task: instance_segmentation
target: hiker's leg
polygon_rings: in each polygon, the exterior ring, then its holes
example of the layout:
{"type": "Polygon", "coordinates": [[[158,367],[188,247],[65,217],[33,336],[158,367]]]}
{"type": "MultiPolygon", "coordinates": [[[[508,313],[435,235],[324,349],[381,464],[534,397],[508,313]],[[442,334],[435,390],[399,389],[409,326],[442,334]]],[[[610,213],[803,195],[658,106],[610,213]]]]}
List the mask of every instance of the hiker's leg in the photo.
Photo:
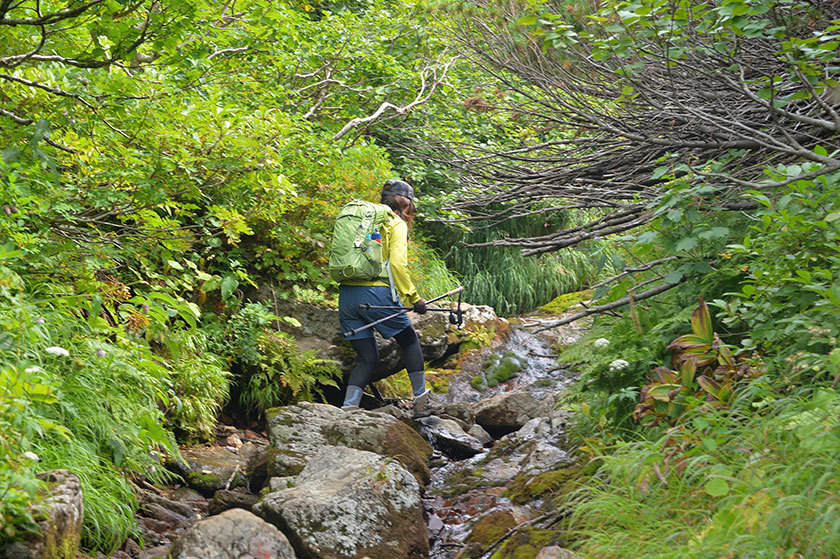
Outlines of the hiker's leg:
{"type": "Polygon", "coordinates": [[[352,370],[348,379],[348,384],[344,402],[344,406],[358,406],[363,393],[363,389],[368,383],[379,361],[379,351],[374,336],[355,340],[349,340],[357,354],[358,360],[356,367],[352,370]]]}
{"type": "Polygon", "coordinates": [[[415,398],[422,395],[425,391],[425,378],[424,363],[421,346],[418,338],[416,332],[413,327],[409,326],[394,336],[394,338],[398,343],[402,349],[405,367],[408,372],[413,394],[415,398]]]}

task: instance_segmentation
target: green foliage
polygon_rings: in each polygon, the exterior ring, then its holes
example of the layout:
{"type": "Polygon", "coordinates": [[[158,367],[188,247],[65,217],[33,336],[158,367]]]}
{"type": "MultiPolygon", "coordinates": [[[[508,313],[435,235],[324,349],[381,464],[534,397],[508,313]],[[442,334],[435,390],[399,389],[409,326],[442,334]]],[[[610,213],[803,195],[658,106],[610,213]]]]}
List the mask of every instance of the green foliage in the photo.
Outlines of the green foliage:
{"type": "Polygon", "coordinates": [[[181,331],[167,339],[166,345],[171,355],[170,360],[173,394],[166,412],[169,427],[188,441],[199,441],[208,442],[214,440],[217,414],[229,397],[229,373],[220,358],[209,351],[209,344],[205,334],[200,331],[181,331]]]}
{"type": "Polygon", "coordinates": [[[274,329],[275,320],[300,325],[293,318],[274,316],[263,303],[248,303],[230,318],[216,340],[217,351],[228,359],[237,372],[235,379],[239,391],[238,402],[247,411],[260,415],[270,407],[313,398],[321,393],[322,386],[337,386],[337,380],[342,375],[336,363],[315,358],[315,351],[301,352],[291,335],[274,329]]]}
{"type": "Polygon", "coordinates": [[[715,407],[723,407],[729,405],[739,382],[756,376],[757,371],[752,370],[748,364],[736,362],[732,349],[724,344],[713,330],[711,316],[705,302],[701,297],[699,306],[692,315],[691,322],[692,333],[681,336],[673,341],[666,349],[676,351],[672,360],[679,370],[672,370],[665,367],[658,367],[653,370],[650,381],[641,388],[640,402],[633,411],[634,419],[647,426],[663,421],[673,425],[679,423],[687,412],[697,406],[708,405],[715,407]],[[698,368],[704,368],[698,374],[698,368]]]}
{"type": "MultiPolygon", "coordinates": [[[[457,271],[461,278],[470,303],[491,305],[500,316],[511,316],[532,310],[545,304],[561,294],[577,291],[599,275],[612,270],[610,250],[603,244],[587,252],[582,250],[566,250],[558,256],[524,257],[518,249],[491,247],[464,247],[463,242],[473,243],[484,242],[504,236],[523,236],[550,226],[544,218],[527,223],[509,222],[490,229],[481,229],[471,233],[435,228],[436,242],[441,248],[447,266],[457,271]]],[[[562,218],[551,218],[550,222],[562,222],[562,218]]]]}
{"type": "Polygon", "coordinates": [[[838,481],[831,453],[838,451],[837,422],[833,411],[839,400],[836,391],[802,389],[790,398],[774,398],[765,381],[758,379],[734,402],[731,409],[723,411],[705,407],[690,411],[682,427],[656,439],[621,443],[604,456],[599,476],[576,493],[570,527],[584,537],[577,544],[583,554],[617,557],[637,553],[656,558],[745,556],[772,557],[779,551],[811,558],[831,556],[840,551],[840,533],[836,528],[836,516],[838,481]],[[754,412],[756,400],[763,402],[761,415],[754,412]]]}
{"type": "Polygon", "coordinates": [[[778,199],[771,199],[765,193],[755,192],[751,195],[762,207],[753,226],[742,242],[728,246],[726,256],[741,273],[742,284],[738,290],[715,302],[723,311],[722,321],[732,328],[749,327],[750,333],[741,340],[743,348],[767,351],[776,368],[784,370],[792,363],[795,371],[811,370],[813,374],[827,374],[828,354],[836,347],[840,329],[837,318],[840,313],[840,233],[840,175],[836,173],[810,181],[796,181],[778,199]]]}

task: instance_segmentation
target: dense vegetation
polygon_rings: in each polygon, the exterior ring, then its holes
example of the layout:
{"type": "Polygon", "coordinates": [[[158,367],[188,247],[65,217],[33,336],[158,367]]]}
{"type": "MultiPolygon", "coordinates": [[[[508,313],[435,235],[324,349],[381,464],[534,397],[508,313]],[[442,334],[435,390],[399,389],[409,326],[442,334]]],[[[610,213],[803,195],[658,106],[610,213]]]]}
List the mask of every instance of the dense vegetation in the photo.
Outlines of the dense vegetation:
{"type": "Polygon", "coordinates": [[[266,406],[318,396],[318,387],[336,380],[335,368],[297,350],[292,339],[272,328],[277,313],[257,288],[269,286],[274,296],[331,304],[335,287],[324,273],[329,232],[341,200],[375,197],[382,180],[396,173],[414,183],[422,197],[412,265],[427,296],[462,280],[473,303],[490,303],[506,315],[533,309],[566,292],[592,287],[590,305],[614,316],[597,316],[586,341],[565,349],[562,359],[580,364],[583,379],[567,404],[579,412],[575,432],[581,453],[601,465],[594,477],[567,496],[569,544],[590,557],[827,557],[839,554],[837,453],[840,448],[840,286],[840,126],[836,56],[840,25],[834,4],[767,0],[702,2],[616,1],[597,9],[584,2],[394,3],[382,0],[339,2],[74,2],[0,2],[0,496],[0,542],[20,538],[32,525],[38,470],[67,467],[82,477],[86,506],[85,546],[109,551],[134,532],[132,479],[167,480],[161,461],[177,453],[177,442],[211,438],[217,411],[234,392],[239,406],[258,415],[266,406]]]}

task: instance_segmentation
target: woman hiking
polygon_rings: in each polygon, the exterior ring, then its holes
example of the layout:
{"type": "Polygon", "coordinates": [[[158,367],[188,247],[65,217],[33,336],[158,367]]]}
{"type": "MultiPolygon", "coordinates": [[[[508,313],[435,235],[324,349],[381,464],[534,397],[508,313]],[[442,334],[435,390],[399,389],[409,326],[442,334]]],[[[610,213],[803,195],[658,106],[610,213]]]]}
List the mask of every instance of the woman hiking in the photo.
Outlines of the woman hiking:
{"type": "MultiPolygon", "coordinates": [[[[355,331],[394,312],[386,309],[360,308],[366,304],[373,306],[402,306],[398,297],[394,298],[394,288],[404,300],[409,302],[417,314],[426,313],[426,302],[419,295],[409,276],[407,252],[408,228],[416,213],[414,189],[407,183],[396,178],[385,182],[382,190],[380,204],[388,206],[391,210],[380,229],[381,237],[382,261],[390,263],[390,276],[364,281],[341,281],[339,295],[339,317],[341,328],[357,354],[358,363],[350,373],[342,410],[357,410],[365,387],[371,380],[380,359],[373,328],[355,331]]],[[[384,338],[394,338],[402,349],[404,364],[410,380],[413,394],[415,415],[423,415],[427,410],[430,392],[425,385],[424,361],[418,337],[407,315],[403,313],[374,326],[384,338]]]]}

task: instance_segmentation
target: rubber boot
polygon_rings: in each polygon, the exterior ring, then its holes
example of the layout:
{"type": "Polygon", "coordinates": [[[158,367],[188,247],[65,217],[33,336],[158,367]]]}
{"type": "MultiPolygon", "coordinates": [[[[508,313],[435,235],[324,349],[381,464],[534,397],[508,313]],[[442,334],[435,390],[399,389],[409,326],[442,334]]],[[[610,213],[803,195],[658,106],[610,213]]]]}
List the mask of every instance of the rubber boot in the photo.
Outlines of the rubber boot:
{"type": "Polygon", "coordinates": [[[347,411],[351,411],[360,409],[359,406],[363,393],[363,389],[360,387],[352,385],[348,385],[344,402],[342,406],[342,410],[347,411]]]}

